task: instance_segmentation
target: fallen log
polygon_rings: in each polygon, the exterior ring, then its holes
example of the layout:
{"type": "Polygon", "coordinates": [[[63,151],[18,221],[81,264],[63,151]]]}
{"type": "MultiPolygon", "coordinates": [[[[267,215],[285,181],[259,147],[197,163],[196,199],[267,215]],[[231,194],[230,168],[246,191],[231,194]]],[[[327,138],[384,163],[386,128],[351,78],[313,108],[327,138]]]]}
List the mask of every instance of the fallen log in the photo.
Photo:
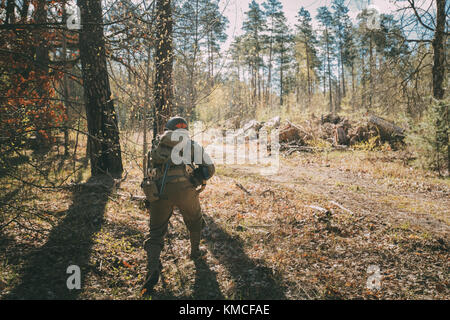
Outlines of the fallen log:
{"type": "Polygon", "coordinates": [[[405,137],[405,130],[402,128],[382,118],[377,116],[371,115],[369,119],[369,123],[375,126],[380,134],[380,138],[384,141],[389,141],[387,142],[396,141],[402,141],[405,137]]]}
{"type": "Polygon", "coordinates": [[[335,125],[330,123],[325,123],[319,127],[319,137],[324,140],[332,139],[334,137],[335,125]]]}
{"type": "Polygon", "coordinates": [[[306,141],[313,139],[313,136],[309,133],[302,127],[294,124],[289,121],[286,121],[286,125],[280,129],[279,134],[279,141],[283,143],[288,143],[294,141],[298,141],[297,145],[305,145],[306,141]]]}
{"type": "Polygon", "coordinates": [[[350,139],[349,139],[344,127],[342,126],[340,126],[336,128],[334,138],[334,145],[348,145],[350,139]]]}
{"type": "Polygon", "coordinates": [[[298,130],[295,128],[291,126],[286,126],[282,128],[279,133],[279,141],[282,142],[287,142],[298,141],[301,143],[299,144],[304,144],[304,141],[301,141],[301,138],[298,130]]]}
{"type": "MultiPolygon", "coordinates": [[[[367,142],[371,140],[369,139],[376,138],[381,138],[380,133],[380,131],[377,126],[367,121],[367,123],[358,125],[357,127],[351,130],[350,129],[349,135],[350,141],[350,145],[353,145],[360,142],[367,142]]],[[[377,139],[376,144],[378,145],[381,139],[377,139]]],[[[382,141],[388,141],[392,140],[390,138],[382,141]]]]}

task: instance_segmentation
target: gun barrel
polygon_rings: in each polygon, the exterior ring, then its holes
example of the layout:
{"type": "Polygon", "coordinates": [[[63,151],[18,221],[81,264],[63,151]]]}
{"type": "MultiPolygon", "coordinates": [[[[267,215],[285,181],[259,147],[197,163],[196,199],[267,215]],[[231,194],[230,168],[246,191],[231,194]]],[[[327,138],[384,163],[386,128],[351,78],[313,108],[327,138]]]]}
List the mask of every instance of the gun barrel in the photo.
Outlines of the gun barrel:
{"type": "Polygon", "coordinates": [[[160,195],[161,196],[163,195],[165,187],[166,181],[169,165],[169,163],[166,163],[164,171],[164,173],[161,186],[160,195]]]}

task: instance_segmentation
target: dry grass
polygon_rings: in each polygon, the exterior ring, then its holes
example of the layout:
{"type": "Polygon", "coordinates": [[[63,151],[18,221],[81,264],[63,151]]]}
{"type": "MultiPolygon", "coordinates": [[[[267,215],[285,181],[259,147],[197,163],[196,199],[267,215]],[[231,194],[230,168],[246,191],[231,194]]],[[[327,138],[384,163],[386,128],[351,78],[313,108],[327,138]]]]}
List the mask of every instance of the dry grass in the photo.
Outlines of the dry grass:
{"type": "MultiPolygon", "coordinates": [[[[157,286],[153,299],[449,299],[449,250],[448,226],[450,198],[449,181],[439,180],[427,172],[412,170],[404,165],[397,153],[360,151],[310,155],[297,155],[283,160],[279,176],[261,177],[255,167],[219,166],[216,174],[201,197],[206,223],[202,244],[208,252],[204,260],[195,263],[188,258],[189,243],[186,229],[178,212],[173,216],[162,259],[164,267],[162,280],[157,286]],[[369,265],[379,265],[382,277],[381,290],[369,291],[366,287],[369,265]],[[325,208],[330,212],[325,214],[309,207],[311,205],[325,208]],[[235,184],[240,183],[250,195],[235,184]],[[336,201],[341,207],[329,202],[336,201]]],[[[26,200],[28,206],[43,214],[44,220],[30,214],[29,218],[35,228],[41,224],[48,232],[32,232],[12,223],[0,236],[0,297],[4,299],[38,298],[47,299],[141,299],[139,287],[144,281],[146,256],[142,243],[148,231],[148,212],[137,202],[130,201],[128,194],[140,194],[141,173],[137,153],[133,146],[126,150],[127,179],[116,186],[107,179],[100,181],[105,187],[82,185],[68,189],[57,189],[50,192],[35,189],[33,196],[26,200]],[[78,264],[82,271],[82,290],[69,291],[65,286],[67,266],[78,264]]],[[[85,181],[88,174],[85,170],[81,176],[85,181]]]]}

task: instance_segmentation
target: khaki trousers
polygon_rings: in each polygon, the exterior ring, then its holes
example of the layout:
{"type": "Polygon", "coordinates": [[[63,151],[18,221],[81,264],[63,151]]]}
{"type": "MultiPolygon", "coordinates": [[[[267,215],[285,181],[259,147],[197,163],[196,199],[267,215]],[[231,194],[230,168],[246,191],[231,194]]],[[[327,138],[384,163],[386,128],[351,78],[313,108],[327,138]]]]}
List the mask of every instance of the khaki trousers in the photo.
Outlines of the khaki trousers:
{"type": "Polygon", "coordinates": [[[186,179],[180,182],[166,183],[164,194],[166,197],[155,202],[150,203],[150,233],[144,244],[144,248],[147,252],[148,258],[148,269],[151,272],[159,268],[159,263],[160,254],[164,246],[164,238],[167,232],[169,220],[173,212],[174,207],[179,208],[190,235],[191,250],[197,250],[199,245],[202,226],[202,214],[199,200],[199,196],[194,186],[186,179]]]}

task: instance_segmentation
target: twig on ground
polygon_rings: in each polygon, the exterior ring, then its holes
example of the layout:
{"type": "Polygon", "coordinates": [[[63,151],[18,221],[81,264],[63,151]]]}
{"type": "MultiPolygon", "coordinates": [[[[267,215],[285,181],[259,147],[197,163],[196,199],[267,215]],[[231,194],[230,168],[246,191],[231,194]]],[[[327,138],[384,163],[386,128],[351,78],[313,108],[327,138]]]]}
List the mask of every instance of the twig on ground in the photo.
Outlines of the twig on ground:
{"type": "Polygon", "coordinates": [[[138,201],[136,202],[145,201],[146,199],[146,197],[145,196],[141,196],[135,195],[130,194],[130,201],[138,201]]]}
{"type": "Polygon", "coordinates": [[[345,211],[351,214],[352,215],[354,215],[354,213],[348,209],[344,207],[338,203],[334,201],[330,201],[330,203],[338,207],[344,211],[345,211]]]}
{"type": "Polygon", "coordinates": [[[265,197],[266,194],[272,194],[270,195],[275,196],[275,192],[270,189],[268,189],[264,191],[259,195],[265,197]]]}
{"type": "Polygon", "coordinates": [[[246,227],[250,228],[271,228],[274,226],[270,225],[250,225],[246,227]]]}
{"type": "Polygon", "coordinates": [[[306,205],[305,207],[311,208],[315,210],[319,211],[323,213],[326,213],[330,211],[326,209],[318,206],[312,205],[306,205]]]}
{"type": "Polygon", "coordinates": [[[235,185],[245,192],[247,195],[251,195],[251,193],[243,186],[242,185],[242,184],[236,182],[235,185]]]}

